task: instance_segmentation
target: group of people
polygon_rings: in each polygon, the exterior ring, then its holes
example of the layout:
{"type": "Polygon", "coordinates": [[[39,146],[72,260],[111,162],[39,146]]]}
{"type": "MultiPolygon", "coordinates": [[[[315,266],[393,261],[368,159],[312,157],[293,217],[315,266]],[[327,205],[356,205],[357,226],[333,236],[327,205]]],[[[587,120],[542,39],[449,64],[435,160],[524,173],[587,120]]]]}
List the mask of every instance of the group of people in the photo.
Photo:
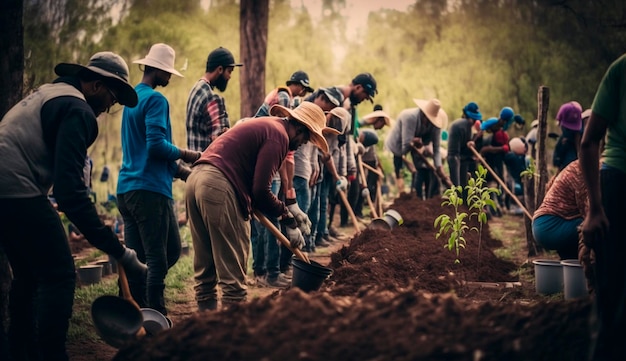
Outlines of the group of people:
{"type": "MultiPolygon", "coordinates": [[[[199,310],[213,310],[247,300],[247,264],[251,248],[255,280],[277,288],[288,283],[291,248],[313,252],[339,235],[331,224],[337,203],[341,206],[340,225],[348,223],[346,206],[336,197],[343,192],[355,214],[362,216],[363,199],[374,197],[379,172],[362,173],[362,163],[374,170],[381,168],[375,149],[378,139],[377,130],[391,125],[384,146],[392,153],[396,181],[402,186],[402,168],[407,166],[413,174],[411,187],[421,199],[434,196],[441,184],[465,186],[476,164],[476,152],[500,175],[505,164],[514,175],[527,156],[531,139],[509,138],[506,131],[513,122],[524,123],[511,107],[503,107],[498,116],[484,120],[476,102],[469,102],[448,129],[448,117],[438,99],[414,99],[416,107],[401,111],[395,122],[378,106],[361,118],[355,107],[364,100],[372,100],[378,91],[376,81],[370,73],[357,74],[348,85],[311,88],[307,73],[298,70],[284,83],[268,93],[256,113],[231,125],[223,98],[216,91],[224,91],[235,68],[241,66],[228,49],[220,47],[208,54],[205,73],[190,91],[187,106],[187,148],[174,146],[168,100],[155,88],[168,86],[171,76],[183,77],[175,68],[175,50],[167,44],[154,44],[144,58],[135,61],[143,72],[141,82],[133,87],[129,82],[129,67],[119,55],[107,51],[94,54],[87,65],[60,63],[54,68],[58,78],[36,90],[11,109],[0,121],[0,150],[5,157],[4,172],[0,173],[0,245],[8,257],[13,274],[8,334],[0,337],[0,355],[3,359],[66,360],[65,342],[74,298],[75,269],[66,234],[57,212],[47,198],[52,186],[58,207],[91,244],[115,258],[128,275],[132,295],[142,307],[151,307],[167,315],[164,296],[165,276],[181,255],[181,241],[173,205],[172,180],[185,180],[185,205],[194,248],[195,293],[199,310]],[[118,206],[124,222],[124,245],[110,227],[103,225],[90,198],[84,175],[87,150],[98,136],[97,117],[118,102],[125,106],[122,117],[122,162],[117,187],[118,206]],[[289,240],[289,247],[277,245],[275,227],[289,240]],[[259,222],[265,218],[276,226],[269,229],[259,222]],[[444,172],[444,160],[448,160],[449,176],[444,172]],[[447,135],[447,150],[440,145],[447,135]]],[[[624,246],[616,226],[626,194],[619,186],[626,176],[623,151],[626,110],[622,91],[625,56],[610,67],[601,83],[583,133],[581,105],[573,101],[562,106],[557,117],[563,131],[554,158],[560,172],[535,217],[537,225],[555,223],[541,218],[560,204],[559,198],[574,194],[577,203],[566,213],[556,215],[582,228],[586,248],[595,254],[595,360],[624,358],[624,347],[618,338],[626,319],[626,267],[618,258],[624,246]],[[607,135],[602,159],[600,163],[600,141],[607,135]]],[[[562,257],[575,257],[576,250],[570,246],[557,250],[562,257]]]]}

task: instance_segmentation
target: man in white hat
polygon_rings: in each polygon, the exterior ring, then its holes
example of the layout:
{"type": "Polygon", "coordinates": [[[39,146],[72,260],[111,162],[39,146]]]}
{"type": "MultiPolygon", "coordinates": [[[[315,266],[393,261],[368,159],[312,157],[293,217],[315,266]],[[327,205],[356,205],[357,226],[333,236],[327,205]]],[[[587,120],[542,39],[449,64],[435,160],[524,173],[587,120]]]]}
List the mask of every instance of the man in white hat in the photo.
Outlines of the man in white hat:
{"type": "Polygon", "coordinates": [[[185,193],[189,222],[194,248],[195,292],[199,310],[216,309],[218,304],[217,284],[221,287],[222,306],[247,300],[246,276],[248,255],[250,247],[250,219],[254,208],[269,217],[276,217],[285,228],[287,237],[294,248],[300,248],[305,244],[301,228],[307,225],[300,224],[284,203],[277,198],[270,190],[272,176],[280,167],[289,150],[293,150],[310,141],[324,153],[328,153],[328,146],[321,131],[327,132],[326,119],[321,108],[310,102],[304,102],[294,110],[275,104],[270,110],[271,116],[243,122],[217,138],[202,154],[201,158],[194,164],[192,172],[187,181],[185,193]]]}
{"type": "Polygon", "coordinates": [[[400,193],[403,189],[403,182],[401,174],[401,170],[404,162],[403,157],[411,151],[414,164],[419,164],[420,156],[414,153],[420,150],[425,145],[432,143],[434,164],[437,176],[441,178],[448,187],[452,183],[444,172],[442,164],[442,159],[440,151],[441,130],[447,128],[448,118],[446,113],[441,107],[440,101],[434,98],[429,100],[414,99],[417,108],[409,108],[402,111],[398,116],[394,125],[385,141],[385,147],[394,154],[394,166],[397,183],[400,193]]]}
{"type": "Polygon", "coordinates": [[[169,45],[159,43],[152,46],[147,56],[133,62],[144,66],[142,81],[135,87],[138,97],[138,105],[133,108],[124,108],[121,131],[123,159],[117,186],[118,207],[124,221],[125,243],[130,247],[136,250],[140,260],[145,261],[148,267],[147,279],[129,281],[132,295],[140,306],[152,308],[166,315],[164,295],[165,279],[169,268],[175,264],[179,257],[181,249],[181,243],[176,218],[173,207],[172,182],[174,177],[185,179],[190,172],[188,168],[177,162],[178,159],[191,163],[199,158],[200,152],[181,149],[173,145],[171,124],[168,100],[154,89],[158,86],[167,87],[172,74],[183,77],[175,68],[175,52],[169,45]]]}
{"type": "Polygon", "coordinates": [[[11,354],[7,359],[68,360],[65,344],[73,304],[76,279],[74,262],[60,217],[47,197],[52,185],[58,208],[81,232],[91,244],[115,258],[125,269],[130,279],[145,278],[146,266],[138,261],[136,253],[121,244],[112,229],[102,223],[90,198],[83,172],[88,147],[93,144],[98,134],[97,117],[116,103],[131,107],[137,105],[137,95],[128,81],[128,68],[126,62],[118,55],[111,52],[100,52],[93,55],[86,66],[70,63],[59,63],[54,70],[59,77],[51,84],[44,85],[10,109],[0,122],[0,152],[3,162],[0,178],[0,246],[6,252],[13,274],[10,302],[9,346],[11,354]]]}

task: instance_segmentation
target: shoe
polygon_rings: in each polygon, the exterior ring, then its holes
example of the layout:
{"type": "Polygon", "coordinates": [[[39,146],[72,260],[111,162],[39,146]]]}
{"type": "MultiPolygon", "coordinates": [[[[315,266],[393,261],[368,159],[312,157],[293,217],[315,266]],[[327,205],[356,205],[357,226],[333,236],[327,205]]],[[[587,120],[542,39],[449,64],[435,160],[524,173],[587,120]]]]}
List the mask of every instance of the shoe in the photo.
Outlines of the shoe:
{"type": "Polygon", "coordinates": [[[322,236],[322,239],[329,243],[330,244],[334,243],[339,242],[339,239],[338,239],[327,234],[326,234],[322,236]]]}
{"type": "Polygon", "coordinates": [[[280,275],[284,276],[282,277],[290,281],[293,277],[293,271],[290,269],[285,272],[281,272],[280,275]]]}
{"type": "Polygon", "coordinates": [[[336,238],[345,236],[344,234],[340,232],[336,229],[334,227],[330,226],[328,232],[329,230],[329,235],[336,238]]]}
{"type": "Polygon", "coordinates": [[[265,275],[261,276],[255,276],[255,279],[256,287],[263,288],[267,288],[271,287],[265,275]]]}
{"type": "Polygon", "coordinates": [[[316,247],[325,248],[330,246],[330,243],[327,242],[322,238],[318,240],[317,239],[315,243],[316,247]]]}
{"type": "Polygon", "coordinates": [[[275,279],[266,278],[268,286],[274,288],[285,288],[291,285],[291,281],[286,280],[283,276],[282,278],[280,273],[275,279]]]}

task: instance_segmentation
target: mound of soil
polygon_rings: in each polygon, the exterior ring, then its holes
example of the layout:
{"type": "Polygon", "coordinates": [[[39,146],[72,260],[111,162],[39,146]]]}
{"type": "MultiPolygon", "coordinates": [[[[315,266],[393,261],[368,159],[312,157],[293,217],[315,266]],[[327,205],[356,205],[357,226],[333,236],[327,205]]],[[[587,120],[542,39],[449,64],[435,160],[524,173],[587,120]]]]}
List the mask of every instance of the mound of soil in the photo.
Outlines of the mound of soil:
{"type": "Polygon", "coordinates": [[[335,272],[318,292],[306,293],[294,288],[215,312],[198,313],[176,323],[173,328],[150,338],[145,338],[119,351],[113,360],[344,360],[584,360],[589,347],[588,319],[592,307],[589,299],[566,301],[540,297],[534,294],[532,287],[469,287],[477,281],[506,284],[518,281],[513,273],[519,266],[497,259],[491,248],[501,246],[501,242],[490,237],[488,226],[482,230],[482,242],[475,231],[465,233],[467,244],[457,257],[455,252],[444,249],[445,239],[435,239],[434,220],[443,211],[440,198],[421,202],[411,195],[404,195],[395,201],[393,208],[403,216],[405,223],[389,232],[365,230],[337,253],[331,255],[330,266],[335,272]]]}

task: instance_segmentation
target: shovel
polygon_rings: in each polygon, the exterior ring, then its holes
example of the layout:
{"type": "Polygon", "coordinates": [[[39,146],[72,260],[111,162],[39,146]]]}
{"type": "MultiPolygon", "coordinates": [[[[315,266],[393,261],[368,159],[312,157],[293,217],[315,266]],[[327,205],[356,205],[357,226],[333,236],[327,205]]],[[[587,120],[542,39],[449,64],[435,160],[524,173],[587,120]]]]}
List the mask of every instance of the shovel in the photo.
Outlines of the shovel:
{"type": "Polygon", "coordinates": [[[298,258],[307,264],[311,263],[307,255],[299,250],[291,247],[291,243],[289,241],[276,226],[272,223],[258,210],[254,210],[254,214],[261,224],[267,228],[274,236],[298,258]]]}
{"type": "Polygon", "coordinates": [[[486,161],[475,148],[470,146],[469,148],[487,169],[501,186],[504,190],[516,203],[522,210],[527,217],[532,220],[532,216],[529,212],[514,193],[512,193],[504,182],[497,174],[489,165],[486,161]]]}
{"type": "Polygon", "coordinates": [[[121,290],[124,298],[109,295],[98,297],[92,305],[91,312],[93,322],[99,336],[108,344],[119,349],[129,342],[140,338],[146,335],[146,331],[143,326],[143,317],[139,307],[132,297],[128,284],[126,275],[122,266],[118,264],[118,271],[121,290]]]}
{"type": "MultiPolygon", "coordinates": [[[[362,158],[360,154],[358,155],[357,156],[357,161],[361,178],[361,181],[364,186],[367,187],[367,178],[366,178],[363,166],[362,158]]],[[[373,218],[378,218],[377,212],[375,206],[374,206],[370,196],[368,195],[366,198],[371,214],[373,218]]]]}

